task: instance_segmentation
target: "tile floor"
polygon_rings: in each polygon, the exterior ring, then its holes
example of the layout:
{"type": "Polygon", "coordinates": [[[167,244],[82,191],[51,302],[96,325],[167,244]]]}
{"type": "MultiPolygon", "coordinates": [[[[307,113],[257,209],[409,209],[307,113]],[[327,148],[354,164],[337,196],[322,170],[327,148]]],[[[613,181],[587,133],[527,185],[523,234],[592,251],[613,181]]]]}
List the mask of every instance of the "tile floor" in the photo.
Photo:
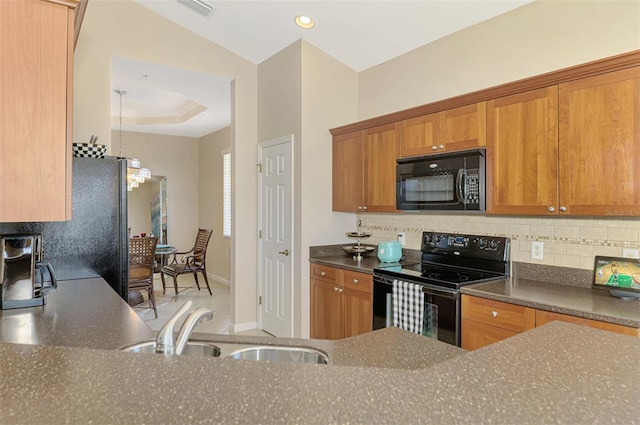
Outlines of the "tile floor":
{"type": "MultiPolygon", "coordinates": [[[[191,309],[202,307],[210,308],[214,311],[213,320],[199,323],[193,332],[217,334],[232,334],[230,327],[230,288],[226,285],[209,278],[213,295],[210,295],[200,275],[201,291],[197,289],[192,275],[183,275],[178,278],[179,293],[176,298],[172,279],[167,279],[167,287],[166,294],[162,296],[162,286],[160,275],[156,274],[154,280],[154,291],[156,299],[158,318],[155,319],[154,314],[147,301],[133,308],[152,330],[159,330],[174,313],[188,300],[192,301],[191,309]],[[182,289],[190,286],[194,287],[187,289],[182,289]]],[[[237,333],[247,335],[270,336],[266,332],[256,329],[237,333]]],[[[178,322],[178,329],[182,323],[183,319],[178,322]]]]}

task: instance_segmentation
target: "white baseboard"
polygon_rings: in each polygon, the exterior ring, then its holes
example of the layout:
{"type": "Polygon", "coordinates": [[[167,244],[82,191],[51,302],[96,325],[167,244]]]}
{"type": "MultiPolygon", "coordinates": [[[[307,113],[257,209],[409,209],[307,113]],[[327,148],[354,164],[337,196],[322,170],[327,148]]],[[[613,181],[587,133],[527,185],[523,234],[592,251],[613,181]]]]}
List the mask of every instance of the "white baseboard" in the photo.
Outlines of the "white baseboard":
{"type": "Polygon", "coordinates": [[[207,273],[208,278],[210,278],[220,283],[230,286],[230,282],[229,280],[218,276],[210,273],[207,273]]]}
{"type": "Polygon", "coordinates": [[[234,333],[257,329],[257,322],[253,321],[255,322],[250,322],[239,324],[229,324],[232,329],[234,333]]]}

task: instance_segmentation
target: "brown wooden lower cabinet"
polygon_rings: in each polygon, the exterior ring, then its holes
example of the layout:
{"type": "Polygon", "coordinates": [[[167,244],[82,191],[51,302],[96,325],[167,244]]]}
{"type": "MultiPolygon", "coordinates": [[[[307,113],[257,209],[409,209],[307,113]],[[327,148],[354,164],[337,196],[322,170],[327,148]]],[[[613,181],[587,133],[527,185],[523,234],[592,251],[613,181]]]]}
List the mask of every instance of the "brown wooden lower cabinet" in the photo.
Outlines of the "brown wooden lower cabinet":
{"type": "Polygon", "coordinates": [[[627,326],[615,324],[563,314],[539,310],[536,310],[536,326],[541,326],[552,321],[560,321],[583,325],[603,330],[634,336],[640,336],[640,329],[628,327],[627,326]]]}
{"type": "Polygon", "coordinates": [[[520,333],[535,327],[535,309],[478,297],[469,296],[462,294],[462,306],[461,347],[468,350],[474,350],[520,333]]]}
{"type": "Polygon", "coordinates": [[[311,304],[310,308],[311,314],[310,323],[311,321],[310,337],[317,339],[339,339],[372,331],[373,299],[373,283],[371,275],[311,263],[311,304]]]}
{"type": "Polygon", "coordinates": [[[640,329],[574,316],[546,311],[488,299],[462,294],[462,314],[461,347],[468,350],[474,350],[510,337],[535,327],[541,326],[552,321],[562,321],[591,327],[633,336],[640,336],[640,329]]]}

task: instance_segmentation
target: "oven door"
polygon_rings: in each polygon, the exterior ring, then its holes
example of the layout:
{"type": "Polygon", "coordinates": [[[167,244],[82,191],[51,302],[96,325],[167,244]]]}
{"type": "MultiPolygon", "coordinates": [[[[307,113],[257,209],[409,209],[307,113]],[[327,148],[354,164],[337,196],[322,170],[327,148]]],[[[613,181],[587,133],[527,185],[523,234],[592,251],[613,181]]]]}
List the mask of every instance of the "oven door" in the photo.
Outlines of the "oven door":
{"type": "MultiPolygon", "coordinates": [[[[431,337],[453,345],[460,346],[461,342],[460,329],[460,291],[456,290],[423,284],[424,299],[424,307],[423,336],[431,337]]],[[[391,277],[374,274],[373,313],[373,330],[380,329],[393,326],[393,302],[392,298],[393,286],[393,278],[391,277]]]]}

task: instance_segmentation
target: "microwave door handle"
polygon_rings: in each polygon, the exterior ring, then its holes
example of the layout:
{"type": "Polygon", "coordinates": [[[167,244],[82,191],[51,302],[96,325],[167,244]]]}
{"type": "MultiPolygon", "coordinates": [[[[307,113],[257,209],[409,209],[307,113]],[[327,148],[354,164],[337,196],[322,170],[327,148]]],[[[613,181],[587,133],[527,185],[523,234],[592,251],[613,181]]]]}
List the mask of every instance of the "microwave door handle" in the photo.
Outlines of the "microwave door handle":
{"type": "Polygon", "coordinates": [[[458,198],[460,202],[460,203],[464,204],[466,203],[466,199],[465,199],[463,187],[465,182],[466,176],[465,169],[460,169],[458,170],[457,181],[457,186],[458,198]]]}

